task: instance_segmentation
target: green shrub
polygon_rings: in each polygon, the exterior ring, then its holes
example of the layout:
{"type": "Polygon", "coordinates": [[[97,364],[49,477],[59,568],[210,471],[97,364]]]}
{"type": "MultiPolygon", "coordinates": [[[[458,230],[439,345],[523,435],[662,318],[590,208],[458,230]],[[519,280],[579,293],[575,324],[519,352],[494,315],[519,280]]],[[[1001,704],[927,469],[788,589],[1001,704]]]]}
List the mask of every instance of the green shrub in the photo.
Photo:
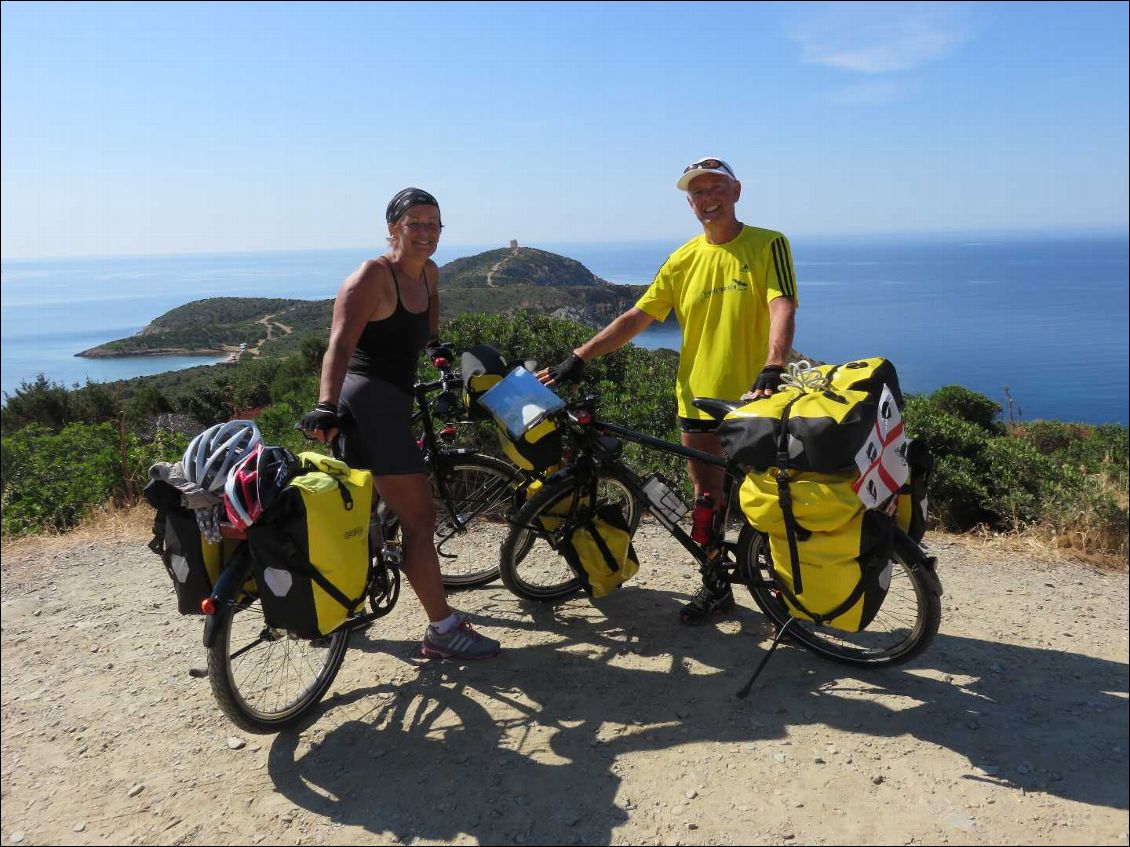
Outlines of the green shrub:
{"type": "Polygon", "coordinates": [[[997,419],[1001,411],[1001,406],[989,398],[958,385],[947,385],[930,394],[930,403],[940,411],[976,425],[983,429],[996,434],[1003,432],[1003,426],[997,419]]]}
{"type": "Polygon", "coordinates": [[[0,440],[3,472],[0,494],[2,532],[6,536],[44,529],[61,531],[75,526],[92,507],[122,499],[126,487],[123,472],[118,431],[111,424],[69,424],[56,433],[35,423],[0,440]]]}

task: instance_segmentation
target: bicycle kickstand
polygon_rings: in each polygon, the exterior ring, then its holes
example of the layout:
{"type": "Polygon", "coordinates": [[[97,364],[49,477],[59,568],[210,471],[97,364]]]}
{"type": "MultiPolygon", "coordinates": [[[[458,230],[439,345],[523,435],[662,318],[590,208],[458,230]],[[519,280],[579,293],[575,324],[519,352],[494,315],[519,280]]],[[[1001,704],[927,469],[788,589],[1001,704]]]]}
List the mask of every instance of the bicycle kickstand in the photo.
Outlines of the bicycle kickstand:
{"type": "Polygon", "coordinates": [[[742,689],[738,691],[736,695],[738,699],[745,699],[750,692],[754,683],[772,656],[780,642],[785,636],[787,632],[796,619],[790,617],[782,627],[778,630],[768,651],[761,661],[750,679],[742,689]]]}

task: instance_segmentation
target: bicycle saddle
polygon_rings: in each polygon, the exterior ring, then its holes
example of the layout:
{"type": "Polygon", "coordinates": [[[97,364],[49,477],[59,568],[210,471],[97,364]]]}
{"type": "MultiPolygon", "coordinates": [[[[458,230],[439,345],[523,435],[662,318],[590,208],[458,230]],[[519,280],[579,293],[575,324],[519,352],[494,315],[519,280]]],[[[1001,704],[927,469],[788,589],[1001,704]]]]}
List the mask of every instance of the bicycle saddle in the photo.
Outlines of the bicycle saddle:
{"type": "Polygon", "coordinates": [[[717,420],[721,420],[730,412],[740,407],[742,403],[711,398],[701,398],[697,397],[692,400],[694,406],[699,409],[706,412],[717,420]]]}

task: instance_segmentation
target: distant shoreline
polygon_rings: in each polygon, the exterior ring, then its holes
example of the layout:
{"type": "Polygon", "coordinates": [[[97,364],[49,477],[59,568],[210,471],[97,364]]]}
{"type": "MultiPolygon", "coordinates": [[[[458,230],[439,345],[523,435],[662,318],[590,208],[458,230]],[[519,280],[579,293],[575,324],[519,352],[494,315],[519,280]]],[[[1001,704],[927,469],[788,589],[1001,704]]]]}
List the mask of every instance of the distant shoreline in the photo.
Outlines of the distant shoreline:
{"type": "Polygon", "coordinates": [[[225,362],[233,362],[238,360],[241,351],[225,347],[201,349],[192,349],[171,347],[125,352],[107,350],[96,347],[74,354],[75,357],[90,359],[150,358],[164,356],[196,356],[205,357],[226,356],[225,362]]]}

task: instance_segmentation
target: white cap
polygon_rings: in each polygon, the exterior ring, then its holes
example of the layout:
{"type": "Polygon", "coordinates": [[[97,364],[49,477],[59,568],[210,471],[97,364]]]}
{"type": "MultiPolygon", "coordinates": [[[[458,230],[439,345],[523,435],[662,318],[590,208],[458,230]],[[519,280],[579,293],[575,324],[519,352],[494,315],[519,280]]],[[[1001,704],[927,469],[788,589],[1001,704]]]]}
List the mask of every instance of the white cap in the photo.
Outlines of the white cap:
{"type": "Polygon", "coordinates": [[[702,174],[714,173],[721,174],[728,177],[732,180],[736,180],[736,176],[730,166],[722,159],[715,157],[705,157],[694,162],[685,168],[676,185],[679,190],[686,191],[691,181],[702,174]]]}

